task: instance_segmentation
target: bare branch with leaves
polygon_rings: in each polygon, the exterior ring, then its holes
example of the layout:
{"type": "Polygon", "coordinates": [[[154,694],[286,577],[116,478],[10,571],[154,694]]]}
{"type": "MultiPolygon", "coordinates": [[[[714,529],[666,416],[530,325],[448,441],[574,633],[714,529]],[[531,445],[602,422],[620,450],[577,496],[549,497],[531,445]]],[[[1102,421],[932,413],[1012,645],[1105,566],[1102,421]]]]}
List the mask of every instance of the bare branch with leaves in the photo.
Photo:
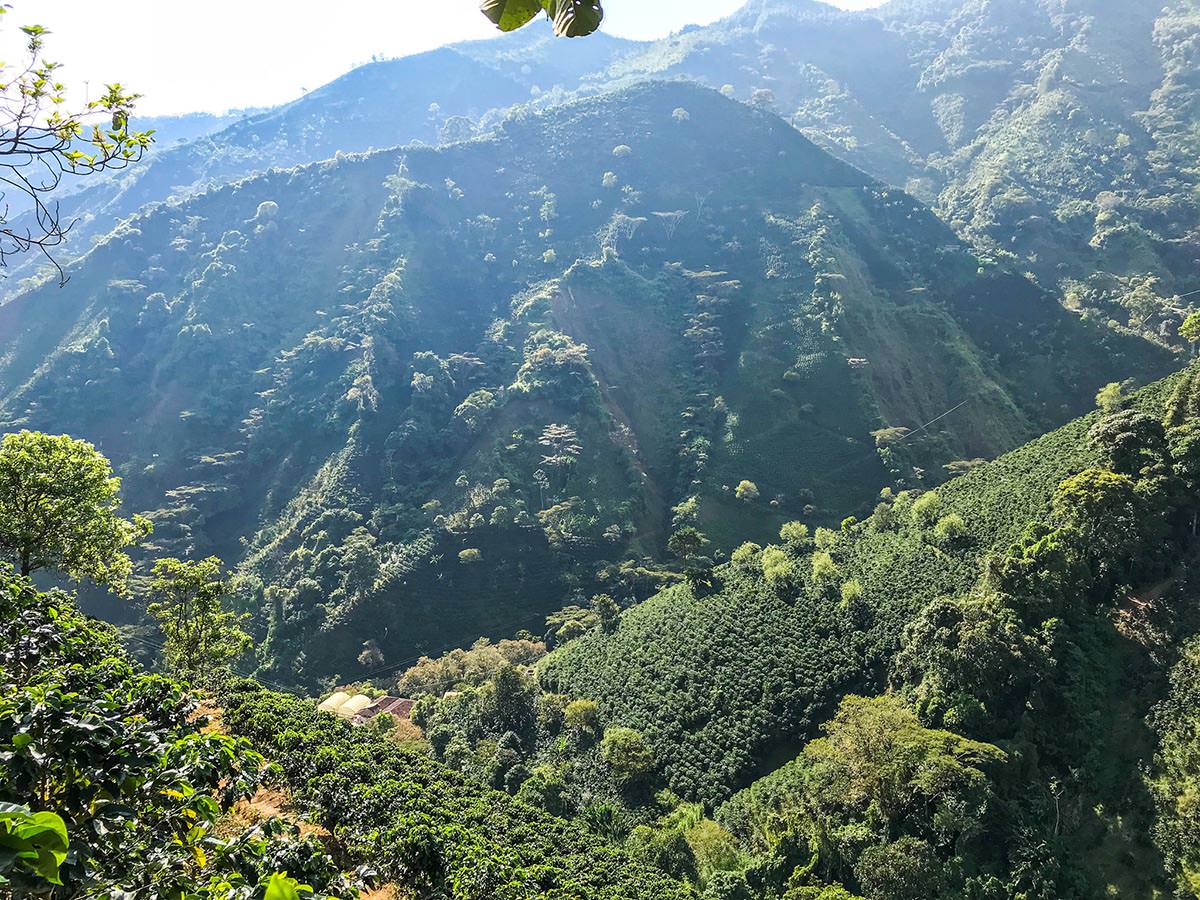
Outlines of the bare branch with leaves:
{"type": "MultiPolygon", "coordinates": [[[[57,269],[62,284],[67,280],[52,251],[63,244],[73,223],[63,221],[57,200],[52,199],[66,178],[91,175],[121,169],[140,158],[153,141],[153,131],[133,131],[128,123],[138,97],[116,83],[106,86],[101,96],[70,112],[67,108],[67,90],[58,73],[62,64],[47,60],[44,54],[47,30],[40,25],[21,26],[20,31],[27,37],[24,60],[16,65],[0,61],[0,269],[7,268],[12,257],[39,250],[57,269]]],[[[10,15],[9,6],[0,6],[0,16],[10,15]]]]}

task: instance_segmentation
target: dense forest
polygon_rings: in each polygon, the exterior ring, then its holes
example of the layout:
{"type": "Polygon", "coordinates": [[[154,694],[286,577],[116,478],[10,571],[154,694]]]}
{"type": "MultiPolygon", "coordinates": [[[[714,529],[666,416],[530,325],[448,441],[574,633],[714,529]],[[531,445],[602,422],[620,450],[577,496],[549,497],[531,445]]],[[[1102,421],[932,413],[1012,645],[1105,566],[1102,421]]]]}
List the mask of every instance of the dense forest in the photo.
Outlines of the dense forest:
{"type": "Polygon", "coordinates": [[[599,2],[487,0],[481,11],[508,36],[365,65],[281,108],[146,120],[120,85],[72,112],[43,28],[23,26],[31,64],[0,87],[11,117],[0,159],[22,194],[0,222],[0,641],[0,897],[408,900],[1066,900],[1200,898],[1200,587],[1200,208],[1200,7],[1195,0],[898,0],[855,14],[811,0],[753,0],[729,18],[640,44],[604,35],[599,2]]]}

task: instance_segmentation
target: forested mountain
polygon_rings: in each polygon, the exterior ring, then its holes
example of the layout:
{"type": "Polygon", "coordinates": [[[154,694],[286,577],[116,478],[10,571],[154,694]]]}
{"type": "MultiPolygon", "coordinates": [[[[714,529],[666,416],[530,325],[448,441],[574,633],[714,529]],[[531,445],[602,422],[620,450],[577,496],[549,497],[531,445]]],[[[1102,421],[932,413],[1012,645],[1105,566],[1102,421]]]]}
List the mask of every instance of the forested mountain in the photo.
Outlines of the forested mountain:
{"type": "MultiPolygon", "coordinates": [[[[487,128],[514,104],[549,102],[578,86],[582,77],[639,45],[602,35],[577,48],[567,48],[543,30],[507,36],[503,41],[460,44],[412,56],[368,63],[286,105],[233,118],[221,129],[204,127],[182,143],[177,138],[188,133],[188,117],[140,120],[145,129],[163,127],[156,152],[139,166],[83,186],[61,199],[62,217],[76,224],[58,256],[65,259],[81,255],[123,220],[147,204],[179,199],[270,168],[286,168],[351,153],[415,142],[431,144],[465,139],[487,128]]],[[[0,303],[37,280],[59,277],[45,258],[27,259],[8,275],[0,303]]]]}
{"type": "MultiPolygon", "coordinates": [[[[983,562],[1020,544],[1030,523],[1047,520],[1054,491],[1066,477],[1101,463],[1101,449],[1088,441],[1088,431],[1102,415],[1099,411],[1029,443],[923,496],[928,509],[915,505],[916,497],[885,492],[871,517],[828,534],[821,543],[832,564],[812,566],[813,544],[775,541],[787,554],[754,544],[742,545],[712,585],[675,587],[630,610],[613,633],[596,631],[553,654],[543,667],[542,682],[570,695],[596,698],[604,712],[662,742],[664,765],[675,790],[720,802],[729,786],[740,783],[825,718],[835,697],[867,688],[883,672],[904,628],[922,608],[939,599],[969,594],[979,579],[983,562]],[[853,602],[841,602],[843,585],[853,583],[853,602]]],[[[1194,390],[1195,375],[1165,381],[1140,393],[1133,408],[1160,420],[1164,410],[1194,390]]]]}
{"type": "MultiPolygon", "coordinates": [[[[996,851],[1030,855],[1024,877],[1059,879],[1058,892],[1158,897],[1162,876],[1149,834],[1166,850],[1169,870],[1190,872],[1195,852],[1180,775],[1195,768],[1184,760],[1192,714],[1182,712],[1180,691],[1194,698],[1194,647],[1182,653],[1175,642],[1197,625],[1194,560],[1169,537],[1175,495],[1153,447],[1175,446],[1175,472],[1187,471],[1191,452],[1181,442],[1198,398],[1195,368],[1141,392],[1119,410],[1093,413],[925,495],[885,491],[872,517],[846,521],[838,532],[786,527],[775,545],[744,544],[709,582],[674,587],[550,655],[539,667],[541,689],[597,699],[601,716],[646,735],[672,789],[718,809],[717,819],[759,849],[807,854],[788,842],[787,824],[806,820],[814,860],[831,855],[852,866],[862,835],[822,833],[860,801],[821,797],[821,792],[852,790],[859,774],[836,767],[881,764],[878,728],[894,728],[892,753],[916,753],[925,740],[987,771],[993,747],[956,747],[952,736],[920,735],[900,708],[847,705],[824,727],[829,739],[811,740],[847,693],[874,693],[885,685],[911,703],[923,724],[998,743],[1022,769],[1021,797],[985,830],[1014,828],[1008,847],[969,844],[978,833],[969,825],[944,861],[951,884],[996,851]],[[780,763],[803,744],[802,754],[730,800],[728,791],[780,763]],[[1151,708],[1166,693],[1165,665],[1182,655],[1168,701],[1151,708]],[[1159,819],[1151,829],[1152,807],[1136,772],[1146,766],[1159,819]],[[1045,833],[1047,803],[1059,810],[1053,837],[1045,833]],[[1085,521],[1087,550],[1068,535],[1085,521]],[[1142,725],[1147,716],[1162,744],[1154,761],[1154,737],[1142,725]],[[1040,778],[1048,793],[1029,786],[1040,778]]],[[[914,763],[911,803],[919,803],[921,771],[952,780],[947,761],[914,763]]],[[[877,856],[852,876],[862,883],[881,876],[877,856]]],[[[932,896],[962,896],[960,887],[929,888],[932,896]]],[[[889,814],[884,807],[866,812],[867,824],[889,814]]],[[[895,844],[884,854],[912,852],[895,844]]]]}
{"type": "MultiPolygon", "coordinates": [[[[418,140],[431,144],[488,131],[512,104],[547,105],[573,93],[587,94],[647,78],[686,78],[772,108],[824,148],[876,178],[926,201],[960,236],[1030,272],[1068,307],[1173,344],[1193,291],[1200,290],[1195,121],[1200,15],[1194,0],[1174,0],[1165,4],[1101,0],[895,0],[876,10],[850,14],[815,0],[754,0],[726,20],[643,46],[599,35],[567,48],[551,39],[548,27],[362,67],[290,104],[246,118],[215,134],[160,151],[151,164],[78,193],[64,202],[64,212],[81,218],[65,254],[78,253],[140,207],[259,171],[418,140]]],[[[25,267],[9,283],[11,292],[32,269],[25,267]]]]}
{"type": "MultiPolygon", "coordinates": [[[[467,657],[426,660],[400,680],[421,697],[410,723],[353,727],[303,701],[270,693],[252,682],[225,679],[198,717],[179,683],[142,674],[103,628],[82,620],[64,595],[38,595],[23,580],[1,576],[0,744],[9,763],[0,791],[22,802],[36,786],[56,799],[53,813],[3,809],[45,858],[39,870],[82,890],[196,885],[218,877],[249,899],[284,867],[335,896],[354,897],[358,886],[479,900],[495,896],[804,900],[1045,896],[1061,898],[1186,896],[1199,854],[1189,799],[1195,781],[1196,657],[1195,549],[1200,441],[1200,373],[1193,367],[1128,399],[1109,396],[1106,407],[930,493],[885,491],[869,520],[844,522],[840,532],[788,523],[776,545],[745,544],[721,567],[615,617],[602,614],[590,633],[545,658],[536,677],[500,659],[517,648],[480,646],[446,692],[437,681],[467,657]],[[161,845],[162,830],[186,820],[182,839],[161,845]],[[140,843],[155,854],[115,852],[140,843]]],[[[21,886],[37,873],[18,859],[1,870],[21,886]]]]}
{"type": "Polygon", "coordinates": [[[1188,308],[1175,297],[1200,289],[1195,120],[1198,92],[1200,9],[1193,0],[1143,3],[1111,0],[894,0],[875,11],[845,14],[815,0],[754,0],[729,19],[649,46],[612,66],[607,75],[617,81],[648,76],[691,78],[771,106],[827,150],[930,203],[957,232],[1031,272],[1071,308],[1086,310],[1159,339],[1171,342],[1188,308]]]}
{"type": "Polygon", "coordinates": [[[65,289],[51,283],[0,308],[0,329],[16,337],[0,369],[3,426],[86,434],[118,464],[130,503],[157,523],[153,551],[245,561],[244,601],[269,639],[262,658],[284,679],[350,672],[367,638],[386,638],[385,662],[539,623],[546,612],[608,579],[613,591],[632,600],[647,587],[614,566],[629,555],[665,558],[673,508],[687,501],[712,551],[727,552],[744,538],[766,539],[791,517],[826,523],[865,508],[883,483],[937,483],[952,462],[993,456],[1087,406],[1102,383],[1164,371],[1170,357],[1141,342],[1080,321],[1031,284],[974,253],[919,204],[826,155],[775,117],[683,83],[645,86],[506,122],[499,137],[440,149],[407,148],[272,173],[138,216],[84,259],[65,289]]]}

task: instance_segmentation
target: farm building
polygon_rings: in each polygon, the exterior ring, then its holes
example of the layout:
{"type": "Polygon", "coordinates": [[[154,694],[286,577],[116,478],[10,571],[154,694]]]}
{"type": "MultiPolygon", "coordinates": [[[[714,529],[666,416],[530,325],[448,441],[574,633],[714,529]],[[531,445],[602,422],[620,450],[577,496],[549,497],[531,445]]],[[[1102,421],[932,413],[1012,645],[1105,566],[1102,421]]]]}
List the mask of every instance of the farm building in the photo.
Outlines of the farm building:
{"type": "Polygon", "coordinates": [[[318,708],[323,711],[331,713],[359,725],[371,720],[382,714],[387,714],[403,720],[410,719],[415,700],[386,696],[373,699],[361,694],[351,694],[341,690],[321,702],[318,708]]]}

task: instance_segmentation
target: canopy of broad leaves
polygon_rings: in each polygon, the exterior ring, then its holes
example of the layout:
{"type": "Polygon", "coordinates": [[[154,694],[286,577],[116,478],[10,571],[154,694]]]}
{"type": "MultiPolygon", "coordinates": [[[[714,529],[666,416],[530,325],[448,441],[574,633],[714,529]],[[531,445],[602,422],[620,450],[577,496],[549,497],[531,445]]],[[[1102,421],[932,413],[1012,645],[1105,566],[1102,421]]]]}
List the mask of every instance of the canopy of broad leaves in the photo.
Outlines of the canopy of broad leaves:
{"type": "Polygon", "coordinates": [[[580,37],[590,35],[598,29],[603,19],[603,10],[598,0],[482,0],[481,11],[501,30],[507,32],[523,27],[535,18],[539,12],[544,11],[553,24],[556,35],[560,37],[580,37]]]}

